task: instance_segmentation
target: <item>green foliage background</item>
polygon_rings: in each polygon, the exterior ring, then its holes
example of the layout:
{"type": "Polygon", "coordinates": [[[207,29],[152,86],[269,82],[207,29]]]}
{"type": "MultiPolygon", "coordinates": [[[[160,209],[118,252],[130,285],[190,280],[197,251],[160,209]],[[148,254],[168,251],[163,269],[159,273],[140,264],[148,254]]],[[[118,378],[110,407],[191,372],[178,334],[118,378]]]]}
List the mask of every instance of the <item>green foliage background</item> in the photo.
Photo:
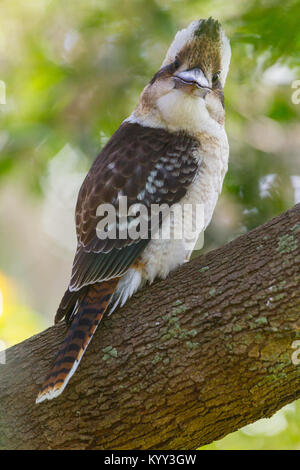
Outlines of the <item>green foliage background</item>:
{"type": "MultiPolygon", "coordinates": [[[[1,0],[0,5],[0,78],[6,85],[6,105],[0,105],[0,185],[12,194],[21,190],[34,209],[46,196],[45,179],[54,156],[67,144],[81,152],[82,158],[73,165],[85,172],[106,140],[134,108],[141,90],[157,70],[176,31],[195,19],[212,16],[220,20],[231,40],[232,61],[225,92],[227,128],[231,150],[229,170],[216,214],[206,236],[205,249],[211,249],[261,224],[299,202],[295,185],[299,176],[300,106],[292,103],[292,80],[299,78],[300,2],[295,0],[234,1],[174,0],[65,0],[1,0]]],[[[0,220],[2,239],[0,250],[1,270],[19,282],[25,303],[47,316],[51,313],[42,307],[50,296],[49,288],[36,303],[30,272],[21,269],[24,252],[35,249],[12,237],[7,221],[7,214],[4,210],[0,220]]],[[[280,414],[287,423],[282,431],[272,435],[236,433],[211,446],[218,448],[300,448],[299,403],[294,408],[280,414]]],[[[57,291],[51,291],[51,310],[59,298],[57,291]]],[[[14,211],[13,196],[6,197],[1,196],[14,211]]],[[[45,252],[41,264],[46,263],[52,253],[45,252]]]]}

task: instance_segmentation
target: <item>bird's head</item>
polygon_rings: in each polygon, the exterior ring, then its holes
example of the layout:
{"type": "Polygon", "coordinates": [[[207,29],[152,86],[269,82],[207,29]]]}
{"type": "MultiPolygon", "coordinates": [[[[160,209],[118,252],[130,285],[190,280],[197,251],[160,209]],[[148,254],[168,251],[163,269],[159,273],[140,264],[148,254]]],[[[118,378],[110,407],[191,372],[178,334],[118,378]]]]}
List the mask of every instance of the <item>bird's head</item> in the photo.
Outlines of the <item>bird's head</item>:
{"type": "Polygon", "coordinates": [[[231,52],[229,41],[217,20],[210,19],[195,21],[186,28],[177,33],[168,51],[160,69],[145,88],[142,94],[135,113],[146,120],[152,121],[152,125],[158,125],[159,118],[165,126],[175,129],[185,129],[196,132],[203,120],[210,118],[222,125],[224,121],[224,95],[223,90],[229,66],[231,52]]]}

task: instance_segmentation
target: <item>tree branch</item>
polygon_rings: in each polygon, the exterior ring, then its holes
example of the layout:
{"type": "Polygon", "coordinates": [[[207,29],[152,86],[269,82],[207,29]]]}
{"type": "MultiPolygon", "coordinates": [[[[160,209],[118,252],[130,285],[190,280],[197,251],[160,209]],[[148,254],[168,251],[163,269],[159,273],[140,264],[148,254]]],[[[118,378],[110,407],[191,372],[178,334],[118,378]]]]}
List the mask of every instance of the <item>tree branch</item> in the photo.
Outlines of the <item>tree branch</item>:
{"type": "Polygon", "coordinates": [[[0,366],[0,449],[193,449],[222,437],[257,419],[270,416],[277,410],[300,396],[300,366],[294,365],[291,359],[293,352],[292,344],[300,335],[300,290],[300,204],[289,211],[221,248],[195,259],[171,274],[168,278],[142,290],[124,307],[106,319],[98,330],[77,372],[62,396],[50,402],[35,406],[35,397],[66,331],[64,324],[53,327],[7,350],[7,364],[0,366]]]}

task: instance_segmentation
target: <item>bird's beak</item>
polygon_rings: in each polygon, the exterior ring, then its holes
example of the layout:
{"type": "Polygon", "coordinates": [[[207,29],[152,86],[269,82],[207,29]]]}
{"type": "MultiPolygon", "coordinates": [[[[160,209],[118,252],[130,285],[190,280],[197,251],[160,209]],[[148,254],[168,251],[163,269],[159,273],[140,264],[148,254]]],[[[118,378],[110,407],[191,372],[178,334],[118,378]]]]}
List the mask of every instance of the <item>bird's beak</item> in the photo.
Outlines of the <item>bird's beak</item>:
{"type": "Polygon", "coordinates": [[[201,90],[207,94],[211,89],[209,85],[209,83],[203,72],[200,68],[195,68],[179,72],[174,75],[175,83],[185,85],[189,85],[197,88],[201,90]]]}

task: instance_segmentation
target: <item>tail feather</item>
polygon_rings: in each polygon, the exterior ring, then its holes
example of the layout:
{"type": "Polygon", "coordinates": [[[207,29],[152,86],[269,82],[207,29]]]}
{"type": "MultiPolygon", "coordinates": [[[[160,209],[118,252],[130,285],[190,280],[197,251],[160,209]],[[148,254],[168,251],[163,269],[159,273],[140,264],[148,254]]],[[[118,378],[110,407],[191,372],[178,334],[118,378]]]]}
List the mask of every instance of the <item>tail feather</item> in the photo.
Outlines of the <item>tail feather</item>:
{"type": "Polygon", "coordinates": [[[93,285],[89,287],[86,294],[78,308],[78,310],[63,342],[60,347],[58,354],[35,402],[39,403],[45,400],[50,400],[56,397],[62,393],[70,379],[76,370],[85,351],[93,335],[105,312],[113,294],[119,279],[112,279],[112,280],[93,285]]]}
{"type": "Polygon", "coordinates": [[[85,286],[78,291],[71,291],[67,289],[61,301],[58,309],[56,313],[54,322],[57,323],[64,318],[67,324],[71,324],[85,296],[90,286],[85,286]]]}

